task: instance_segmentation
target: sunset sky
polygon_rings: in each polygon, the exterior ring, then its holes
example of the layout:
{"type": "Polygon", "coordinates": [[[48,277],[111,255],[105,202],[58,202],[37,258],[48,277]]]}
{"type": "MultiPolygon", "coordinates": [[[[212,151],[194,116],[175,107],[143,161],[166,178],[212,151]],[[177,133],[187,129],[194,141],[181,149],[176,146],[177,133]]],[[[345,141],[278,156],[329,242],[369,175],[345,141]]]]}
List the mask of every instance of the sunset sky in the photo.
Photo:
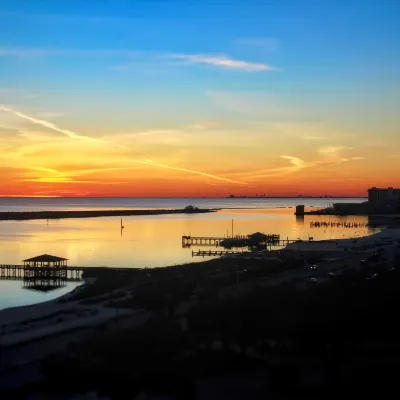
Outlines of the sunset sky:
{"type": "Polygon", "coordinates": [[[215,196],[264,194],[268,196],[326,195],[365,195],[369,186],[400,186],[400,2],[392,0],[218,0],[0,0],[0,162],[1,178],[0,195],[49,196],[215,196]]]}

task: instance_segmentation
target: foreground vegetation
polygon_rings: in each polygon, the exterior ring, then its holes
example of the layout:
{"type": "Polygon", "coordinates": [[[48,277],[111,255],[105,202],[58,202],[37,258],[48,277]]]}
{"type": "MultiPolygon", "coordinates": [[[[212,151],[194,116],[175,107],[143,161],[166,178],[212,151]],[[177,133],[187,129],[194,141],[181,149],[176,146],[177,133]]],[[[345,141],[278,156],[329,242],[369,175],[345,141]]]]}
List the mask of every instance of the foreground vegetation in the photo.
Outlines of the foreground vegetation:
{"type": "MultiPolygon", "coordinates": [[[[334,398],[355,388],[359,396],[376,392],[382,394],[384,389],[395,388],[397,375],[400,371],[400,328],[396,317],[400,304],[400,261],[397,257],[394,267],[376,264],[365,270],[333,277],[328,284],[315,286],[303,291],[297,291],[293,285],[267,290],[256,290],[246,296],[228,301],[218,297],[217,292],[209,290],[206,296],[199,297],[197,302],[184,317],[186,323],[182,325],[182,317],[156,307],[155,317],[141,327],[134,330],[99,332],[83,343],[70,347],[66,353],[48,359],[42,368],[49,380],[46,384],[48,389],[83,391],[95,388],[115,399],[131,399],[140,389],[166,395],[174,399],[195,399],[197,386],[201,379],[235,376],[231,383],[239,379],[246,381],[248,374],[260,374],[268,383],[273,399],[314,395],[318,398],[334,398]]],[[[189,293],[193,287],[178,289],[179,296],[189,293]]]]}

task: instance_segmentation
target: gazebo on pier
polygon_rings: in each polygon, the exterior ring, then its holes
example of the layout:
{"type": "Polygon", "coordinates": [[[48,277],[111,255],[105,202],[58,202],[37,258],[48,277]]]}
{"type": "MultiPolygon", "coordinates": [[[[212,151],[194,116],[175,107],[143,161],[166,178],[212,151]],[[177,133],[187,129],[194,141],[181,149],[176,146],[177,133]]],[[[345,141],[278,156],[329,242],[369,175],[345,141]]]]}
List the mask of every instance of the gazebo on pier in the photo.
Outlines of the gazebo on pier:
{"type": "Polygon", "coordinates": [[[26,288],[43,291],[47,291],[64,286],[66,285],[67,275],[67,263],[68,259],[46,254],[44,254],[39,256],[23,260],[24,270],[24,285],[26,288]]]}

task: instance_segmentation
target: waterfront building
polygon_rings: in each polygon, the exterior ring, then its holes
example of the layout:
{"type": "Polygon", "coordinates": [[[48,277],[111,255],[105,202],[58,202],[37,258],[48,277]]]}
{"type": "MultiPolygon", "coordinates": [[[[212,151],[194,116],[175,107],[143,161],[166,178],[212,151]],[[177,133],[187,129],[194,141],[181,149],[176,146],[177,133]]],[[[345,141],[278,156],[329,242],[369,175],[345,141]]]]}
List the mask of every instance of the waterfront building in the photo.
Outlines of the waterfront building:
{"type": "Polygon", "coordinates": [[[369,189],[368,190],[368,200],[370,203],[374,203],[382,201],[400,200],[400,189],[391,187],[385,188],[381,188],[373,187],[369,189]]]}

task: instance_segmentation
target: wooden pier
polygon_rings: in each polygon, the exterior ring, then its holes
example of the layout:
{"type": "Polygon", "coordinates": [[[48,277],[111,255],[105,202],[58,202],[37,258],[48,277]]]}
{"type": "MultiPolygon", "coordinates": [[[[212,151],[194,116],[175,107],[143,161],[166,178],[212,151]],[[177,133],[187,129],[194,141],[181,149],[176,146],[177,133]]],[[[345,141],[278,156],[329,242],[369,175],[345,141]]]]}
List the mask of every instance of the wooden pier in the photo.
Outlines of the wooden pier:
{"type": "Polygon", "coordinates": [[[246,258],[263,259],[267,259],[271,258],[271,256],[269,252],[265,252],[264,254],[259,254],[254,252],[248,251],[240,251],[218,250],[200,250],[196,251],[192,251],[192,257],[218,257],[228,255],[237,256],[244,259],[246,258]]]}
{"type": "Polygon", "coordinates": [[[193,245],[197,245],[214,246],[219,247],[221,242],[227,238],[215,237],[202,237],[186,236],[182,236],[182,247],[189,247],[193,245]]]}
{"type": "Polygon", "coordinates": [[[367,222],[346,222],[324,221],[313,221],[311,222],[310,223],[310,227],[313,228],[327,228],[331,227],[340,228],[367,228],[371,227],[375,227],[367,222]]]}
{"type": "MultiPolygon", "coordinates": [[[[0,266],[0,280],[24,280],[25,276],[27,278],[28,271],[25,265],[9,265],[5,264],[0,266]]],[[[82,281],[82,275],[85,270],[92,269],[89,267],[73,267],[69,266],[64,268],[66,272],[65,279],[67,281],[82,281]]],[[[52,269],[45,267],[40,267],[38,269],[46,276],[52,269]]]]}
{"type": "Polygon", "coordinates": [[[198,256],[207,257],[216,256],[220,256],[232,254],[232,255],[237,254],[242,254],[245,252],[237,252],[225,250],[210,250],[202,251],[204,250],[200,250],[198,251],[192,251],[192,257],[198,256]]]}
{"type": "MultiPolygon", "coordinates": [[[[248,236],[236,236],[232,238],[226,237],[212,237],[182,236],[182,248],[189,248],[192,246],[210,246],[221,247],[222,242],[227,240],[236,241],[249,240],[248,236]]],[[[294,242],[298,240],[280,239],[280,236],[274,234],[272,235],[266,235],[268,239],[264,242],[269,246],[284,246],[289,243],[294,242]]],[[[233,245],[232,247],[247,247],[245,246],[237,246],[233,245]]]]}

